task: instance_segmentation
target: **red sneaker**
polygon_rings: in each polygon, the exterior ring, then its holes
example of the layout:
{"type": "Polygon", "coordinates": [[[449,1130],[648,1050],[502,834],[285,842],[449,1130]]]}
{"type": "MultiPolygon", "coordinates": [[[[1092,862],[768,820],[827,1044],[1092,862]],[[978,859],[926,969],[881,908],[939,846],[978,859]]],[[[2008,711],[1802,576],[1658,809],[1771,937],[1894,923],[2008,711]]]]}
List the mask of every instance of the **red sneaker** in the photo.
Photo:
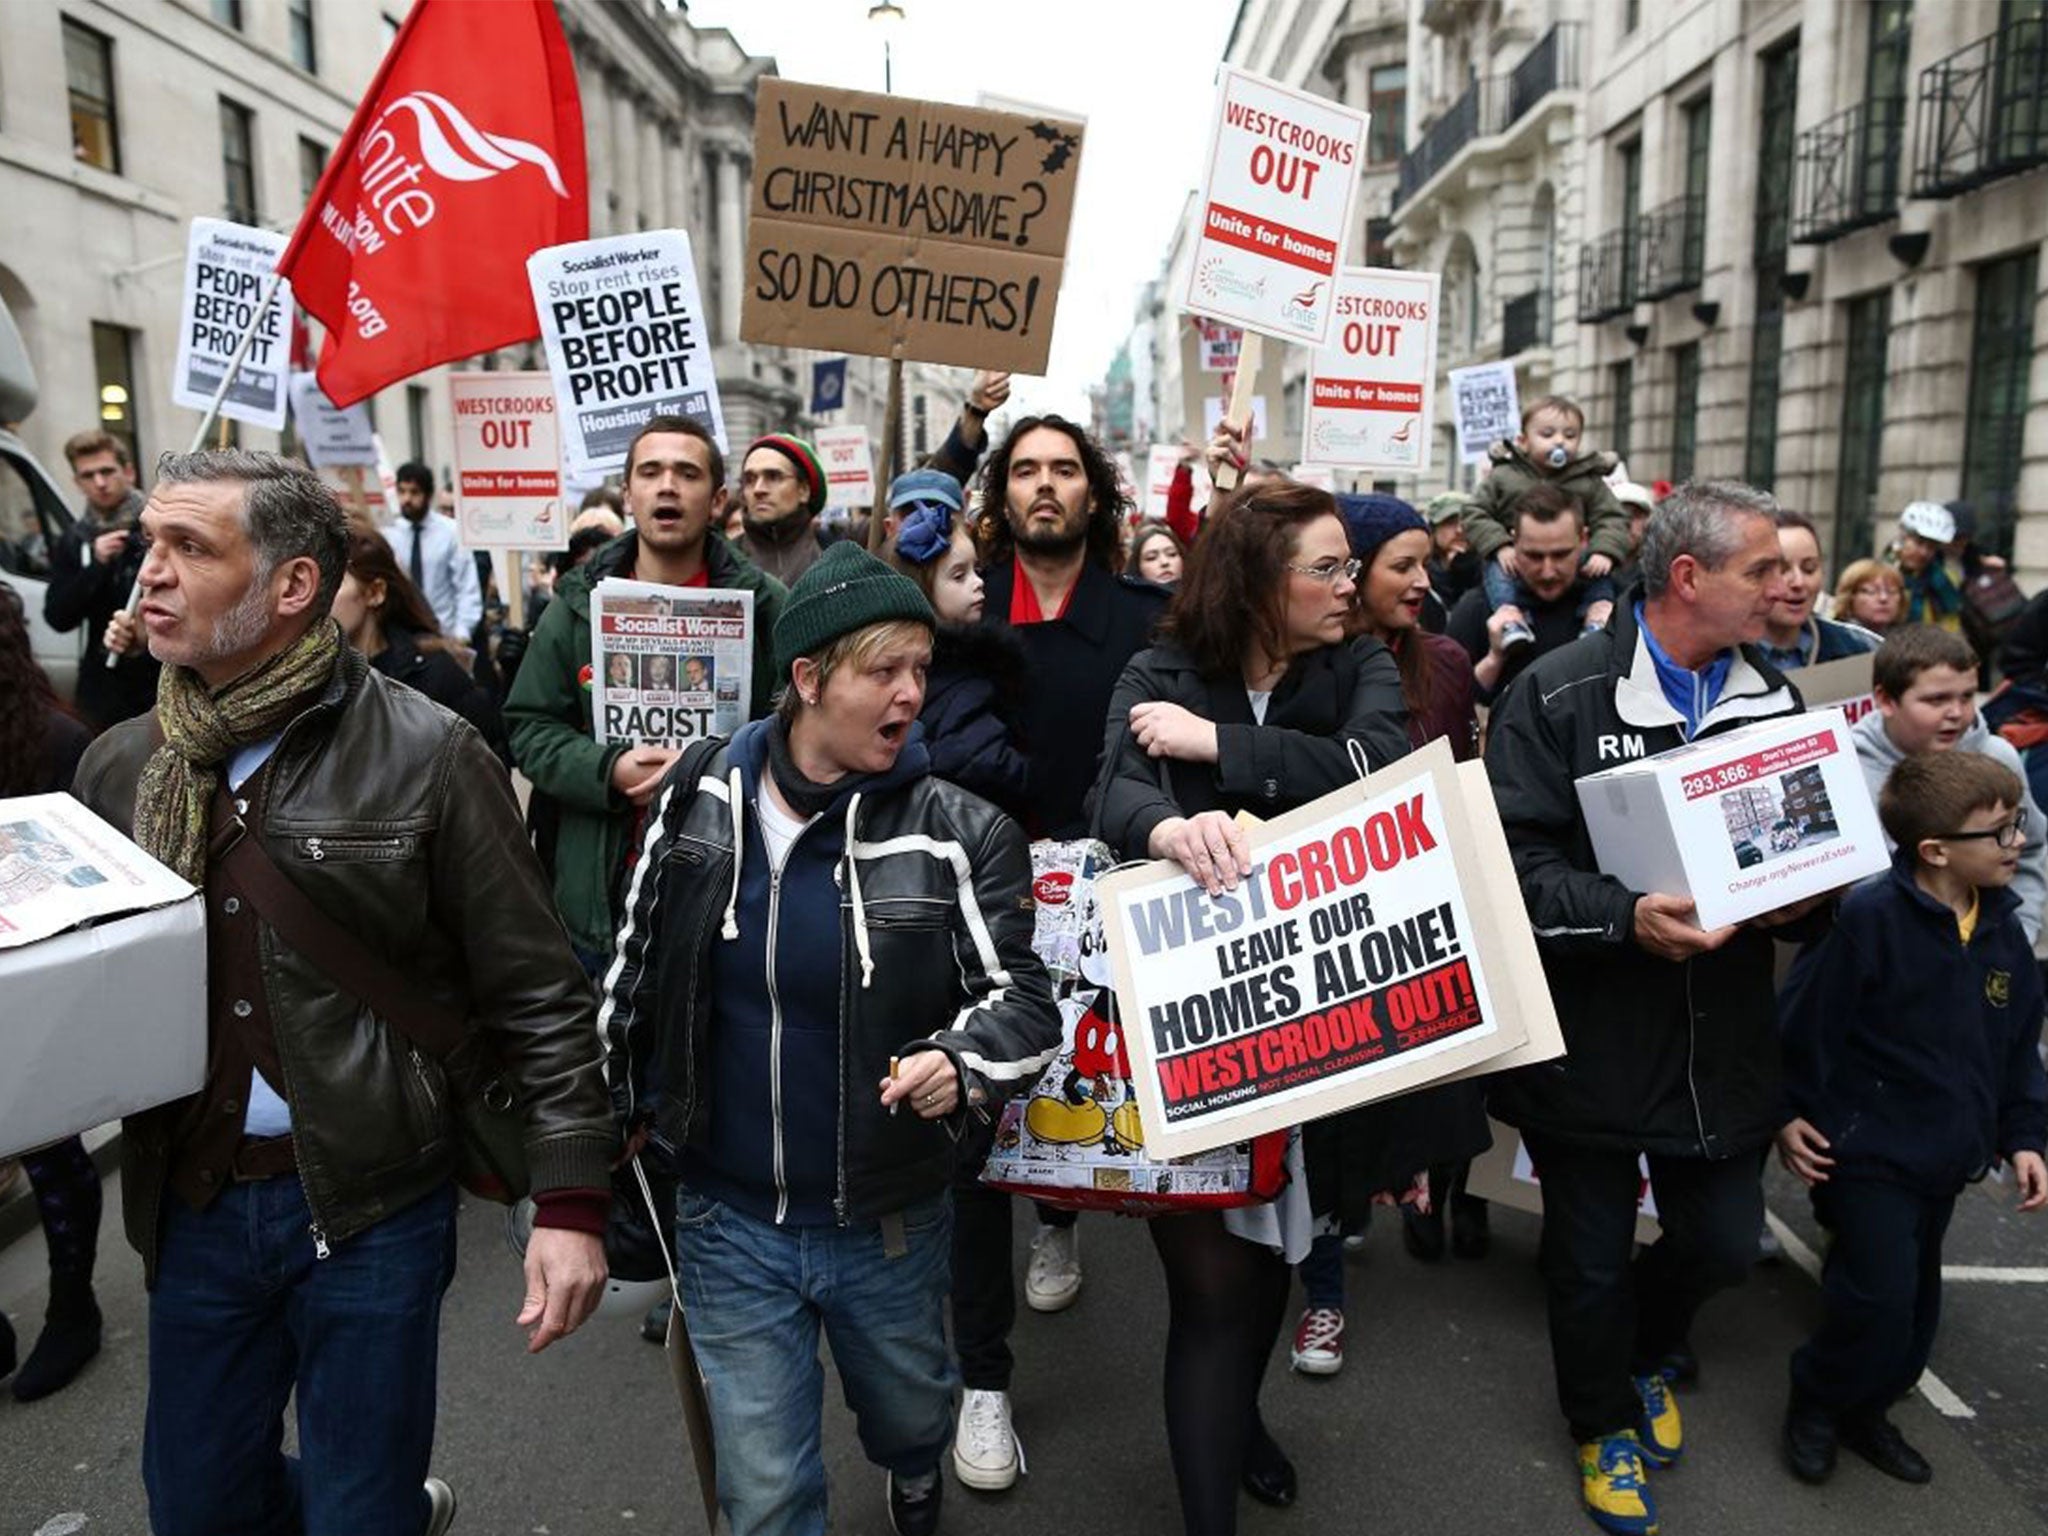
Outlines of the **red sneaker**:
{"type": "Polygon", "coordinates": [[[1343,1366],[1343,1336],[1346,1321],[1340,1308],[1312,1307],[1303,1312],[1294,1336],[1291,1359],[1293,1369],[1306,1374],[1327,1376],[1337,1374],[1343,1366]]]}

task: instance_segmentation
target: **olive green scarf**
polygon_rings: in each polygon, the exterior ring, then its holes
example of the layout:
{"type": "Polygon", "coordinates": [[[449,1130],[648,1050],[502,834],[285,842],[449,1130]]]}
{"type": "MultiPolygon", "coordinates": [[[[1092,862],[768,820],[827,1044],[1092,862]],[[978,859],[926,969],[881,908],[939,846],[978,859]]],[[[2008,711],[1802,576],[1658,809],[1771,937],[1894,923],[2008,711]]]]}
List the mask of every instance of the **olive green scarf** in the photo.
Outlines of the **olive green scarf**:
{"type": "Polygon", "coordinates": [[[144,765],[136,791],[134,837],[142,848],[192,884],[204,885],[209,812],[224,763],[239,749],[275,735],[332,679],[343,639],[335,622],[323,619],[284,650],[212,693],[194,670],[168,665],[161,671],[156,716],[165,739],[144,765]]]}

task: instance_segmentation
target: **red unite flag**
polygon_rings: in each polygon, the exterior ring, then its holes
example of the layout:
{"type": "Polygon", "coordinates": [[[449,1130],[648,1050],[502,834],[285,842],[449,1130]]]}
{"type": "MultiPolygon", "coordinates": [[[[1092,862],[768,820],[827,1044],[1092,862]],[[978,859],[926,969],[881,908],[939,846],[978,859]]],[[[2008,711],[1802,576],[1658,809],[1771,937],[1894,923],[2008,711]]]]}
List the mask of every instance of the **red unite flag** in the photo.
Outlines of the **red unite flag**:
{"type": "Polygon", "coordinates": [[[583,126],[571,55],[552,0],[416,0],[317,188],[278,267],[292,282],[294,296],[329,334],[316,374],[329,400],[344,407],[430,366],[535,338],[539,329],[524,264],[535,250],[588,237],[588,208],[583,126]]]}

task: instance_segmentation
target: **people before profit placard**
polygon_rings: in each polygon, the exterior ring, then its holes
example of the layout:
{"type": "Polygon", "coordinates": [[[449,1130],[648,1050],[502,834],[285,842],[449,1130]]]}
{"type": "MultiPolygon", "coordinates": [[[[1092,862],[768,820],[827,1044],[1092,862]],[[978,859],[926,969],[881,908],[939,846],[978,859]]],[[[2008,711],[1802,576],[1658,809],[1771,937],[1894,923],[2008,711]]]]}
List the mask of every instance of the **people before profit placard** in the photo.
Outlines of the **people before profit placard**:
{"type": "Polygon", "coordinates": [[[822,553],[816,521],[826,502],[827,478],[813,443],[789,434],[772,434],[756,439],[741,457],[739,490],[744,530],[736,542],[737,551],[766,573],[788,586],[810,568],[822,553]]]}
{"type": "Polygon", "coordinates": [[[1827,590],[1818,534],[1813,522],[1802,513],[1782,509],[1778,518],[1780,545],[1785,564],[1781,598],[1774,603],[1759,650],[1783,672],[1875,651],[1881,637],[1855,625],[1819,617],[1815,607],[1827,590]]]}
{"type": "Polygon", "coordinates": [[[412,462],[401,465],[394,475],[401,517],[382,529],[403,569],[431,606],[443,634],[468,644],[483,614],[482,587],[472,553],[461,546],[459,526],[451,516],[433,510],[434,482],[431,470],[424,464],[412,462]]]}
{"type": "Polygon", "coordinates": [[[128,1117],[122,1138],[122,1215],[150,1291],[150,1373],[142,1458],[152,1529],[162,1536],[203,1536],[231,1529],[444,1530],[454,1507],[446,1485],[425,1488],[434,1429],[440,1301],[454,1269],[458,1123],[442,1060],[365,1002],[335,951],[366,948],[434,1006],[472,1022],[521,1108],[538,1225],[527,1251],[522,1324],[535,1351],[574,1331],[602,1297],[610,1167],[619,1140],[607,1106],[591,996],[527,845],[508,775],[470,725],[376,671],[345,640],[329,609],[346,572],[346,520],[332,493],[307,468],[266,453],[229,450],[163,457],[142,524],[151,541],[138,620],[117,616],[108,641],[117,650],[142,634],[165,668],[156,714],[112,729],[86,753],[75,791],[84,803],[204,893],[207,911],[207,1073],[197,1095],[128,1117]],[[279,1451],[287,1398],[296,1401],[297,1465],[279,1451]]]}
{"type": "MultiPolygon", "coordinates": [[[[1167,601],[1164,591],[1118,573],[1121,530],[1130,509],[1113,462],[1086,429],[1055,415],[1022,417],[982,466],[977,540],[985,557],[983,626],[1009,632],[1027,658],[1018,723],[1027,754],[1026,830],[1036,837],[1077,838],[1088,833],[1087,794],[1093,782],[1111,695],[1126,661],[1147,643],[1167,601]]],[[[1010,1196],[968,1174],[987,1156],[993,1125],[974,1125],[961,1151],[953,1266],[955,1340],[968,1392],[954,1454],[955,1466],[968,1485],[990,1490],[1011,1486],[1022,1460],[1009,1418],[1008,1391],[1013,1362],[1007,1339],[1016,1313],[1010,1196]]],[[[1040,1205],[1025,1281],[1026,1304],[1040,1312],[1062,1311],[1078,1298],[1083,1282],[1076,1212],[1040,1205]]]]}
{"type": "Polygon", "coordinates": [[[346,569],[334,599],[333,614],[348,642],[384,676],[406,684],[468,721],[509,768],[510,760],[503,721],[496,702],[477,682],[464,662],[468,647],[443,635],[425,599],[398,566],[394,552],[381,534],[365,523],[351,521],[346,569]]]}
{"type": "Polygon", "coordinates": [[[1463,517],[1469,541],[1484,562],[1482,582],[1493,610],[1512,609],[1505,641],[1510,652],[1534,641],[1518,611],[1529,595],[1514,540],[1514,508],[1523,496],[1537,486],[1551,485],[1577,498],[1586,527],[1587,545],[1581,561],[1584,592],[1580,616],[1587,629],[1605,624],[1615,596],[1614,572],[1631,557],[1626,518],[1605,480],[1619,463],[1613,454],[1583,448],[1584,413],[1572,400],[1549,395],[1525,408],[1518,436],[1490,448],[1488,469],[1463,517]]]}
{"type": "Polygon", "coordinates": [[[1888,1417],[1928,1366],[1940,1313],[1943,1238],[1965,1185],[2002,1162],[2016,1179],[2018,1210],[2033,1213],[2048,1203],[2048,1079],[2041,1056],[2042,981],[2012,893],[2024,830],[2023,781],[2005,763],[1969,750],[1907,756],[1892,771],[1877,801],[1885,833],[1897,850],[1890,873],[1849,893],[1833,931],[1796,961],[1784,990],[1785,1120],[1776,1142],[1785,1167],[1809,1187],[1816,1218],[1831,1236],[1822,1276],[1822,1323],[1791,1358],[1792,1389],[1781,1442],[1790,1471],[1809,1484],[1827,1480],[1842,1444],[1902,1482],[1926,1483],[1932,1468],[1888,1417]]]}
{"type": "Polygon", "coordinates": [[[1570,643],[1584,632],[1588,596],[1582,573],[1586,538],[1581,503],[1560,488],[1542,484],[1529,490],[1511,510],[1522,600],[1511,610],[1494,606],[1482,588],[1469,589],[1450,613],[1447,631],[1470,655],[1481,698],[1496,700],[1533,660],[1570,643]],[[1510,631],[1518,622],[1531,632],[1528,644],[1509,646],[1510,631]]]}
{"type": "MultiPolygon", "coordinates": [[[[1471,1158],[1489,1144],[1481,1093],[1477,1083],[1454,1083],[1405,1095],[1308,1126],[1304,1133],[1311,1188],[1318,1210],[1334,1209],[1339,1230],[1362,1229],[1373,1196],[1392,1191],[1402,1220],[1404,1247],[1425,1263],[1440,1260],[1445,1251],[1445,1217],[1450,1219],[1452,1249],[1460,1259],[1483,1258],[1491,1239],[1486,1203],[1464,1192],[1471,1158]],[[1333,1187],[1327,1199],[1318,1189],[1319,1175],[1333,1187]]],[[[1411,745],[1443,739],[1460,762],[1478,756],[1473,670],[1461,646],[1421,625],[1431,590],[1428,565],[1435,532],[1411,505],[1394,497],[1374,494],[1338,497],[1354,556],[1363,563],[1348,625],[1354,634],[1367,634],[1387,645],[1397,661],[1411,745]]],[[[1302,1274],[1309,1307],[1296,1331],[1296,1369],[1311,1370],[1319,1362],[1312,1341],[1331,1336],[1330,1320],[1312,1318],[1319,1301],[1338,1312],[1337,1357],[1340,1362],[1343,1274],[1337,1234],[1320,1236],[1302,1274]]]]}
{"type": "Polygon", "coordinates": [[[1026,683],[1023,647],[1013,630],[982,625],[986,591],[964,512],[964,491],[959,481],[942,471],[921,468],[897,477],[888,490],[887,504],[898,520],[897,532],[883,553],[890,564],[914,582],[932,605],[937,623],[920,720],[933,774],[977,793],[1022,823],[1028,815],[1028,762],[1020,743],[1017,724],[1026,683]]]}
{"type": "Polygon", "coordinates": [[[1686,896],[1633,890],[1599,870],[1574,784],[1591,773],[1749,723],[1799,712],[1800,696],[1755,648],[1784,584],[1773,498],[1732,481],[1685,484],[1657,507],[1644,538],[1641,583],[1624,594],[1608,627],[1535,660],[1502,697],[1491,718],[1485,760],[1568,1050],[1563,1059],[1488,1079],[1494,1117],[1518,1127],[1541,1175],[1545,1212],[1540,1251],[1559,1401],[1579,1453],[1582,1498],[1591,1517],[1609,1531],[1642,1531],[1657,1523],[1645,1469],[1671,1465],[1683,1449],[1673,1389],[1697,1373],[1690,1326],[1706,1298],[1743,1280],[1754,1258],[1763,1214],[1758,1178],[1763,1152],[1776,1132],[1779,1085],[1772,935],[1799,939],[1825,929],[1825,901],[1787,908],[1741,927],[1701,931],[1686,896]],[[1663,1235],[1634,1260],[1640,1156],[1646,1155],[1663,1235]]]}
{"type": "Polygon", "coordinates": [[[84,626],[85,640],[77,678],[77,708],[95,731],[146,712],[154,706],[159,666],[142,647],[123,656],[109,670],[103,638],[109,620],[126,606],[146,550],[138,528],[144,498],[138,489],[128,446],[118,437],[102,430],[88,430],[68,438],[63,449],[84,502],[82,516],[52,548],[43,615],[52,629],[65,634],[84,626]]]}
{"type": "Polygon", "coordinates": [[[675,586],[749,591],[753,594],[754,656],[750,705],[756,718],[771,708],[775,683],[771,634],[787,590],[738,552],[713,527],[727,501],[724,457],[707,429],[692,417],[654,417],[642,428],[627,450],[625,493],[632,527],[558,580],[556,595],[536,627],[504,708],[516,765],[560,812],[554,845],[554,896],[574,946],[594,977],[608,960],[623,910],[618,900],[650,803],[677,752],[664,747],[597,741],[593,728],[594,695],[605,682],[591,677],[590,595],[597,583],[612,576],[675,586]]]}
{"type": "Polygon", "coordinates": [[[788,684],[775,716],[692,752],[663,788],[636,861],[602,1015],[618,1112],[679,1168],[683,1306],[708,1393],[717,1449],[717,1497],[735,1536],[827,1529],[818,1333],[826,1335],[868,1459],[885,1469],[891,1528],[923,1536],[937,1528],[955,1379],[944,1330],[953,1220],[947,1194],[956,1138],[1044,1070],[1061,1038],[1049,977],[1032,951],[1031,862],[1021,830],[986,801],[933,776],[917,724],[935,617],[917,585],[844,540],[799,579],[774,628],[777,679],[788,684]]]}
{"type": "Polygon", "coordinates": [[[2029,789],[2019,751],[1984,724],[1975,702],[1981,677],[1976,652],[1962,635],[1927,624],[1900,625],[1887,635],[1873,657],[1873,694],[1877,707],[1855,722],[1851,734],[1865,779],[1875,798],[1901,760],[1916,753],[1965,750],[1989,756],[2022,778],[2020,806],[2026,824],[2011,888],[2017,904],[2017,919],[2030,944],[2039,943],[2048,896],[2048,829],[2029,789]]]}
{"type": "MultiPolygon", "coordinates": [[[[44,1325],[25,1361],[20,1358],[13,1327],[0,1315],[0,1379],[12,1374],[11,1393],[20,1402],[36,1401],[68,1385],[101,1348],[103,1323],[92,1285],[102,1211],[102,1186],[99,1172],[78,1135],[69,1137],[21,1155],[46,1243],[49,1291],[44,1325]]],[[[66,709],[34,657],[24,604],[14,588],[0,579],[0,798],[65,792],[72,787],[77,766],[91,738],[90,729],[66,709]]]]}
{"type": "MultiPolygon", "coordinates": [[[[1108,710],[1097,819],[1104,839],[1123,859],[1169,858],[1212,894],[1236,887],[1253,870],[1239,811],[1267,819],[1329,794],[1408,753],[1409,741],[1398,670],[1384,643],[1368,635],[1346,638],[1359,564],[1329,493],[1285,481],[1244,491],[1211,513],[1155,645],[1130,660],[1108,710]]],[[[1240,1487],[1267,1504],[1290,1505],[1296,1497],[1296,1470],[1263,1424],[1257,1405],[1259,1386],[1282,1327],[1293,1265],[1309,1255],[1313,1187],[1296,1137],[1289,1146],[1290,1181],[1277,1201],[1237,1209],[1154,1217],[1147,1226],[1165,1270],[1169,1308],[1165,1372],[1168,1441],[1187,1532],[1233,1532],[1240,1487]]]]}

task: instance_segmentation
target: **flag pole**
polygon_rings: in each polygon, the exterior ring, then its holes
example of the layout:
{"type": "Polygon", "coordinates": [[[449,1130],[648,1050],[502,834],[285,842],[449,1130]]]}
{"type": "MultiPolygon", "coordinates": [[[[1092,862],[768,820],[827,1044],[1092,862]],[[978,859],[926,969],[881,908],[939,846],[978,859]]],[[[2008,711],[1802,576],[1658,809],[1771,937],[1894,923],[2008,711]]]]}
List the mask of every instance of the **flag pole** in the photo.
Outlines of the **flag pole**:
{"type": "MultiPolygon", "coordinates": [[[[206,436],[218,416],[226,395],[249,351],[256,333],[282,279],[281,273],[274,269],[268,276],[249,320],[243,329],[235,349],[188,448],[188,454],[198,452],[205,444],[206,436]]],[[[138,572],[123,610],[131,619],[135,616],[142,598],[142,586],[138,572]]],[[[111,651],[106,654],[105,667],[111,671],[121,658],[111,651]]]]}

